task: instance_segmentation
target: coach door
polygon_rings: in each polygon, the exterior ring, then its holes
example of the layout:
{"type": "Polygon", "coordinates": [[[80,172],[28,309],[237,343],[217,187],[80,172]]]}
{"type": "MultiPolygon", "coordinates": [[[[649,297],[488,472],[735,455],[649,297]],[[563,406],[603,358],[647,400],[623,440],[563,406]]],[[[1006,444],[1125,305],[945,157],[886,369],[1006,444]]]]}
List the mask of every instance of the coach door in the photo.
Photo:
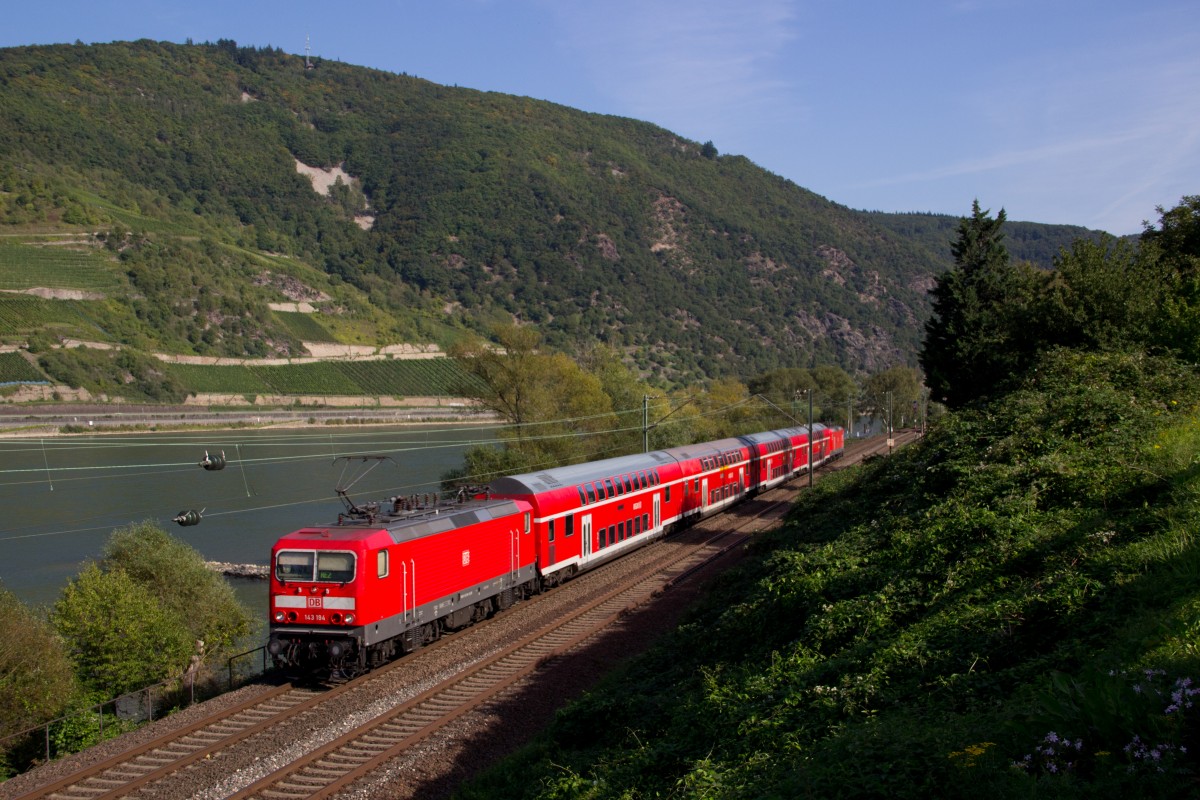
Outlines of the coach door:
{"type": "Polygon", "coordinates": [[[661,526],[661,494],[656,492],[653,496],[653,529],[656,530],[661,526]]]}
{"type": "Polygon", "coordinates": [[[581,544],[583,561],[587,561],[592,551],[592,516],[589,514],[581,516],[582,536],[581,544]]]}
{"type": "Polygon", "coordinates": [[[701,496],[701,510],[707,510],[709,504],[708,483],[708,478],[706,477],[702,479],[701,496]]]}

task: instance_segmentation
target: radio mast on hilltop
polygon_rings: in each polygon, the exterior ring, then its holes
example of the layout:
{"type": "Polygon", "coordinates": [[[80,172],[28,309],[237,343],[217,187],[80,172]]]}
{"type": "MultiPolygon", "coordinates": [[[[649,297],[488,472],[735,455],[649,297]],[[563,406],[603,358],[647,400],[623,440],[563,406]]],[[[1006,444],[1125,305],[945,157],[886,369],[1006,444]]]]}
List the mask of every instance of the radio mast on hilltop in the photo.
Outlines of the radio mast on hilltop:
{"type": "Polygon", "coordinates": [[[313,69],[313,64],[311,63],[310,56],[311,51],[310,42],[310,37],[306,34],[306,46],[305,69],[309,70],[313,69]]]}

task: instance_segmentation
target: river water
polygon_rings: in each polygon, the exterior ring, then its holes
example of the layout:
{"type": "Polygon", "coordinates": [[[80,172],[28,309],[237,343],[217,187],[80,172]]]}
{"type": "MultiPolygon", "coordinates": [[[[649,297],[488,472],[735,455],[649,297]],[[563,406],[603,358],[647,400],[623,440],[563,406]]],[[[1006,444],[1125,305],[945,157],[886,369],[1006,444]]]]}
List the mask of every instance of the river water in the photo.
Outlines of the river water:
{"type": "MultiPolygon", "coordinates": [[[[0,439],[0,584],[30,605],[50,605],[85,563],[100,556],[113,528],[150,519],[195,548],[206,560],[267,564],[272,543],[281,535],[303,526],[333,523],[343,506],[334,489],[347,486],[355,501],[380,500],[392,495],[434,492],[443,473],[462,466],[463,451],[472,444],[494,441],[492,429],[481,426],[428,426],[239,430],[0,439]],[[223,454],[228,465],[221,471],[207,471],[198,465],[206,454],[223,454]],[[171,521],[180,511],[202,511],[200,524],[182,528],[171,521]]],[[[234,583],[243,597],[265,594],[265,588],[239,581],[234,583]]]]}

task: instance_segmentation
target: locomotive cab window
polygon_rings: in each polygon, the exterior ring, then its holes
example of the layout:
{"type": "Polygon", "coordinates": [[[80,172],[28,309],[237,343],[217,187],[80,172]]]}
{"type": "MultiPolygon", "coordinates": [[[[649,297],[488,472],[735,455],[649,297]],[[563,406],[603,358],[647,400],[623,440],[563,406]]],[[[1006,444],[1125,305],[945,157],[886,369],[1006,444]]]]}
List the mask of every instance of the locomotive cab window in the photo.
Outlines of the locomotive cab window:
{"type": "Polygon", "coordinates": [[[387,577],[389,573],[389,567],[388,550],[380,550],[377,554],[377,577],[382,579],[387,577]]]}
{"type": "Polygon", "coordinates": [[[276,558],[276,578],[285,582],[313,581],[347,583],[353,580],[355,573],[356,557],[353,553],[345,552],[303,551],[280,551],[276,558]]]}
{"type": "Polygon", "coordinates": [[[315,552],[292,552],[282,551],[277,554],[276,561],[276,576],[278,580],[286,582],[300,580],[309,581],[313,580],[313,568],[315,560],[315,552]]]}
{"type": "Polygon", "coordinates": [[[351,553],[330,553],[322,552],[317,554],[317,581],[348,583],[354,576],[355,556],[351,553]]]}

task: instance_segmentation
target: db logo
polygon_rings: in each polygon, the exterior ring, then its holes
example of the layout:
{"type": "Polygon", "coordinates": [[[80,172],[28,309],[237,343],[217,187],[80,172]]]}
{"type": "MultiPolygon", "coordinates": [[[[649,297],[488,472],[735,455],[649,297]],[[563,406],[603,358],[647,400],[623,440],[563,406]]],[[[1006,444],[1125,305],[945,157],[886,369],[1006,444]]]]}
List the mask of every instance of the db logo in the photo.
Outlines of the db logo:
{"type": "Polygon", "coordinates": [[[322,598],[320,597],[307,597],[307,607],[310,608],[318,608],[318,609],[323,607],[322,598]]]}
{"type": "Polygon", "coordinates": [[[470,562],[470,554],[469,550],[463,550],[462,553],[462,566],[467,566],[470,562]]]}

